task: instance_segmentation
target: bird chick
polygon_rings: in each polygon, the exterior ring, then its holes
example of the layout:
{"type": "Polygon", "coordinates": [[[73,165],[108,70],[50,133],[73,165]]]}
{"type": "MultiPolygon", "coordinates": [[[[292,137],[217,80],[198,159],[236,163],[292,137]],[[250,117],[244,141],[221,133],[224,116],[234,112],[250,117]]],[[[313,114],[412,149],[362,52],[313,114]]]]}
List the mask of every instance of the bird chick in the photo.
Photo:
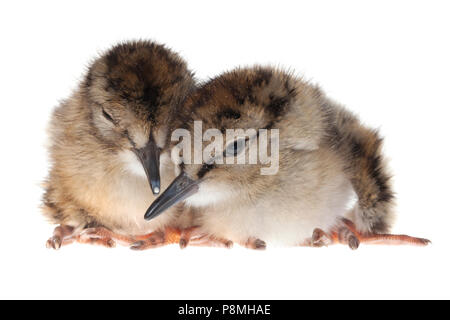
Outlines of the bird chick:
{"type": "Polygon", "coordinates": [[[170,210],[169,214],[149,223],[142,219],[142,215],[155,197],[174,177],[173,165],[167,152],[167,135],[170,130],[170,121],[177,107],[195,87],[195,81],[185,62],[175,53],[161,45],[147,41],[125,42],[114,47],[93,62],[84,78],[71,97],[60,104],[53,112],[49,128],[50,144],[49,149],[51,166],[43,198],[43,212],[52,223],[59,224],[46,246],[57,249],[63,244],[76,240],[113,246],[118,239],[128,243],[141,240],[135,248],[166,242],[168,235],[164,233],[165,227],[175,227],[176,210],[170,210]],[[151,237],[141,237],[155,231],[151,237]]]}
{"type": "MultiPolygon", "coordinates": [[[[267,243],[284,246],[305,245],[321,246],[336,242],[346,243],[353,249],[357,248],[360,241],[398,243],[427,244],[428,240],[398,235],[386,235],[393,221],[393,208],[394,196],[381,151],[381,139],[376,131],[364,127],[355,116],[329,100],[320,89],[282,71],[266,67],[255,67],[231,71],[207,82],[187,99],[180,116],[191,136],[196,136],[194,120],[201,121],[203,131],[215,129],[224,135],[224,152],[209,156],[208,139],[203,138],[203,162],[195,164],[183,154],[179,167],[181,173],[161,196],[154,202],[145,215],[146,220],[157,217],[169,206],[183,200],[196,211],[195,223],[199,227],[181,237],[184,244],[195,237],[202,243],[220,243],[229,248],[232,241],[253,249],[264,249],[267,243]],[[273,173],[262,174],[269,165],[260,158],[254,165],[247,162],[236,163],[235,159],[244,155],[244,159],[250,159],[251,150],[266,131],[267,135],[277,128],[278,138],[268,141],[267,148],[271,150],[271,156],[278,155],[279,165],[273,173]],[[228,139],[228,129],[243,129],[240,134],[235,134],[234,139],[228,139]],[[355,192],[358,198],[353,210],[348,211],[348,205],[355,192]]],[[[259,157],[261,157],[261,144],[259,144],[259,157]]],[[[221,140],[221,136],[214,137],[221,140]]]]}

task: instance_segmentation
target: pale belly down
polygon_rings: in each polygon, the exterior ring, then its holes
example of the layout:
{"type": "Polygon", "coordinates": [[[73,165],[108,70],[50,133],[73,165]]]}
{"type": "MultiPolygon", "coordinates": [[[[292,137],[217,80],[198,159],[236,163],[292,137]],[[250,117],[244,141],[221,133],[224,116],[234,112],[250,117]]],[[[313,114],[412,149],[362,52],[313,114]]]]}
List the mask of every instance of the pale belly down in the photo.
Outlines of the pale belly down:
{"type": "Polygon", "coordinates": [[[169,212],[150,221],[146,221],[144,218],[145,211],[148,207],[131,205],[116,207],[110,211],[112,223],[111,225],[119,227],[111,227],[112,231],[122,234],[131,235],[145,235],[157,230],[161,230],[168,225],[173,218],[169,212]]]}
{"type": "Polygon", "coordinates": [[[238,243],[244,243],[250,238],[256,238],[265,241],[268,246],[292,246],[301,245],[311,238],[315,228],[319,228],[325,231],[330,231],[336,224],[339,217],[344,217],[347,213],[350,201],[353,195],[353,191],[348,181],[343,181],[333,190],[328,190],[316,199],[312,201],[304,201],[302,197],[293,197],[289,199],[263,199],[251,207],[244,207],[228,211],[224,208],[211,211],[207,209],[203,222],[203,230],[217,237],[229,240],[238,243]]]}
{"type": "Polygon", "coordinates": [[[144,219],[144,215],[147,209],[156,198],[152,193],[146,180],[138,177],[134,179],[130,177],[128,180],[121,180],[120,183],[111,184],[102,197],[97,197],[97,201],[101,201],[101,205],[98,206],[99,210],[100,221],[105,221],[105,226],[115,232],[128,235],[144,235],[165,227],[173,220],[173,214],[174,210],[169,210],[164,214],[156,218],[149,221],[144,219]]]}
{"type": "MultiPolygon", "coordinates": [[[[124,165],[125,170],[123,174],[118,176],[114,179],[113,183],[109,184],[108,192],[109,204],[107,204],[108,210],[105,214],[109,216],[113,225],[118,226],[112,231],[131,235],[144,235],[157,230],[162,229],[172,221],[174,216],[175,208],[170,209],[162,215],[149,221],[144,219],[144,214],[151,204],[157,197],[151,191],[146,174],[141,164],[137,159],[135,155],[128,151],[120,154],[120,158],[124,165]]],[[[161,194],[167,187],[173,178],[173,170],[171,162],[166,153],[161,156],[161,162],[160,166],[161,172],[161,194]]]]}

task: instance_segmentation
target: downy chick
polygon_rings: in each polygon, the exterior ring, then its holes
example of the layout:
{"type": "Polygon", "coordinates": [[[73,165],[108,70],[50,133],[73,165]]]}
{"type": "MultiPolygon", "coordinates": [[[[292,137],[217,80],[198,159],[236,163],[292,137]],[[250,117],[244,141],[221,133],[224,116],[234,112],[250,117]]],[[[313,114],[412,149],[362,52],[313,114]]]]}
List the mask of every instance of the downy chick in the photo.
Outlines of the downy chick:
{"type": "MultiPolygon", "coordinates": [[[[71,97],[60,104],[53,112],[49,128],[51,169],[45,185],[45,193],[43,197],[43,212],[52,223],[60,224],[47,243],[48,247],[58,249],[61,245],[76,240],[83,242],[94,242],[110,246],[115,245],[114,238],[130,243],[143,238],[133,237],[156,231],[150,239],[153,244],[161,243],[167,240],[164,230],[169,226],[176,226],[176,210],[149,223],[143,220],[142,216],[155,197],[174,177],[173,166],[166,148],[170,122],[176,108],[195,87],[195,81],[185,62],[175,53],[161,45],[147,41],[125,42],[114,47],[93,62],[84,78],[71,97]]],[[[139,248],[151,242],[140,244],[139,248]]]]}
{"type": "MultiPolygon", "coordinates": [[[[191,236],[201,241],[230,246],[230,241],[255,249],[265,248],[266,244],[287,246],[302,245],[322,246],[334,242],[346,243],[355,250],[361,241],[375,242],[427,244],[428,240],[396,235],[386,235],[393,222],[393,206],[394,198],[381,150],[381,139],[376,131],[364,127],[354,115],[327,99],[320,89],[282,71],[266,67],[255,67],[234,70],[209,81],[188,98],[180,116],[192,136],[196,135],[193,120],[201,121],[203,132],[214,128],[223,134],[224,148],[223,155],[214,153],[209,159],[209,148],[201,164],[195,164],[183,154],[179,168],[181,172],[168,189],[154,202],[145,215],[146,220],[157,217],[169,206],[182,200],[196,210],[196,224],[198,228],[185,235],[182,240],[185,246],[191,236]],[[270,140],[267,148],[272,152],[272,158],[279,151],[279,168],[272,174],[263,175],[261,170],[269,166],[260,160],[255,164],[249,164],[250,150],[262,137],[263,132],[258,129],[268,129],[269,140],[272,129],[279,129],[279,139],[270,140]],[[244,133],[231,140],[226,138],[227,129],[243,129],[244,133]],[[227,164],[230,159],[246,155],[247,164],[227,164]],[[355,192],[358,198],[355,208],[349,212],[348,205],[355,192]]],[[[204,141],[203,146],[205,151],[210,142],[204,141]]]]}

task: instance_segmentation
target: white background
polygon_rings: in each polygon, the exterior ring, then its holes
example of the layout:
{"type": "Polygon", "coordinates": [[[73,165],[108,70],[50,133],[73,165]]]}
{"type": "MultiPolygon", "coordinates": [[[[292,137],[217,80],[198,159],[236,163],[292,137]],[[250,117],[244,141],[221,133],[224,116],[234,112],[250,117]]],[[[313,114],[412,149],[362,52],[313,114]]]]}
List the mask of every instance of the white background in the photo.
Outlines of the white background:
{"type": "Polygon", "coordinates": [[[197,1],[193,2],[79,1],[2,1],[0,5],[0,115],[1,145],[0,298],[177,298],[182,299],[229,298],[242,299],[357,298],[450,298],[449,205],[449,167],[450,11],[448,1],[272,1],[197,1]],[[238,248],[231,249],[192,248],[182,251],[175,246],[137,253],[123,247],[114,249],[77,245],[66,247],[57,252],[46,249],[44,243],[54,229],[42,217],[38,208],[42,191],[38,183],[47,175],[48,165],[44,146],[46,138],[45,129],[51,112],[60,99],[66,98],[82,76],[89,60],[118,41],[138,38],[159,40],[182,54],[201,81],[239,65],[270,63],[293,69],[321,86],[329,95],[355,112],[370,126],[379,127],[386,138],[385,148],[395,175],[395,187],[398,197],[398,219],[393,231],[432,239],[433,245],[427,248],[362,246],[354,252],[343,246],[318,249],[306,248],[275,249],[259,252],[238,248]]]}

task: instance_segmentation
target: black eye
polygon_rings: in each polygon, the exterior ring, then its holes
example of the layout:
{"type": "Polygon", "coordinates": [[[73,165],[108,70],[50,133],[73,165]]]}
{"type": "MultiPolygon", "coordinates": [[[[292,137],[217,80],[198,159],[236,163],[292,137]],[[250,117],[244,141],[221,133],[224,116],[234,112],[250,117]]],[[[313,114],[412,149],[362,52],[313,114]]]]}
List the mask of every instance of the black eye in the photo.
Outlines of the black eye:
{"type": "Polygon", "coordinates": [[[103,108],[102,110],[103,116],[109,121],[113,123],[115,123],[114,119],[112,118],[110,114],[108,114],[103,108]]]}
{"type": "Polygon", "coordinates": [[[237,155],[244,149],[245,145],[245,139],[238,139],[231,143],[227,146],[224,152],[224,155],[225,157],[230,156],[235,156],[237,155]]]}

